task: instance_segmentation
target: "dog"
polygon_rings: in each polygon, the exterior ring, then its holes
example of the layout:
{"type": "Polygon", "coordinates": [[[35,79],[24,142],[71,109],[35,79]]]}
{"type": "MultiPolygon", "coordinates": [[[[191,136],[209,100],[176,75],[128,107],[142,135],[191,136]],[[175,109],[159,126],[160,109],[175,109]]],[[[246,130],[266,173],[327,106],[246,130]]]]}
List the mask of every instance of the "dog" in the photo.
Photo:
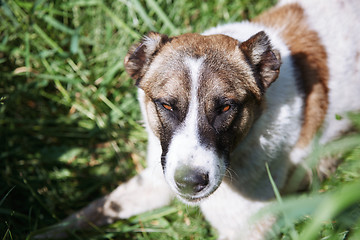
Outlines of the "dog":
{"type": "Polygon", "coordinates": [[[190,33],[172,37],[152,32],[147,35],[130,49],[124,61],[126,71],[137,82],[139,100],[148,136],[147,168],[108,195],[94,202],[65,220],[71,223],[71,228],[85,228],[89,224],[102,225],[167,205],[175,196],[188,205],[199,205],[205,217],[218,232],[220,239],[263,239],[275,220],[271,217],[265,218],[256,223],[251,223],[250,218],[274,200],[274,192],[267,173],[266,164],[278,189],[283,193],[292,193],[304,188],[309,184],[311,176],[305,174],[298,185],[289,187],[289,180],[296,169],[304,167],[306,158],[311,151],[315,135],[320,131],[320,143],[324,144],[339,137],[352,127],[346,116],[347,111],[360,111],[360,35],[355,30],[360,28],[360,4],[355,0],[322,0],[316,1],[302,0],[298,1],[283,1],[250,22],[231,23],[212,28],[201,34],[190,33]]]}

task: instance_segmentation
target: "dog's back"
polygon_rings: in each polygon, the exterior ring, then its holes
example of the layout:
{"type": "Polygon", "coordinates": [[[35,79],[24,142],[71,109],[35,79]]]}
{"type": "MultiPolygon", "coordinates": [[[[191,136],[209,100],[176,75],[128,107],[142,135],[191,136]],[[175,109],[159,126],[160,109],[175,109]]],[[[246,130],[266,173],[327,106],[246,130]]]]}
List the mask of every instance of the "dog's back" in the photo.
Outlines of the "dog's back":
{"type": "Polygon", "coordinates": [[[309,0],[286,0],[280,2],[278,7],[263,14],[254,21],[277,30],[286,42],[292,52],[294,64],[298,66],[298,73],[305,95],[304,120],[301,135],[292,154],[292,161],[299,163],[308,152],[308,147],[315,133],[321,128],[322,132],[321,142],[326,143],[340,136],[350,129],[351,125],[346,116],[348,112],[360,110],[360,36],[355,29],[360,29],[360,2],[352,0],[348,1],[332,0],[314,2],[309,0]],[[309,66],[302,65],[305,60],[309,66]],[[303,34],[307,31],[307,37],[303,34]]]}
{"type": "Polygon", "coordinates": [[[308,20],[308,24],[312,29],[316,31],[326,51],[329,75],[328,84],[328,107],[323,130],[322,141],[326,142],[337,137],[349,128],[349,121],[345,119],[340,120],[335,118],[336,114],[344,118],[347,112],[352,111],[356,111],[360,109],[360,35],[357,30],[360,29],[360,2],[355,0],[342,1],[338,0],[315,1],[307,0],[296,1],[290,0],[280,1],[281,5],[297,2],[305,11],[308,20]]]}

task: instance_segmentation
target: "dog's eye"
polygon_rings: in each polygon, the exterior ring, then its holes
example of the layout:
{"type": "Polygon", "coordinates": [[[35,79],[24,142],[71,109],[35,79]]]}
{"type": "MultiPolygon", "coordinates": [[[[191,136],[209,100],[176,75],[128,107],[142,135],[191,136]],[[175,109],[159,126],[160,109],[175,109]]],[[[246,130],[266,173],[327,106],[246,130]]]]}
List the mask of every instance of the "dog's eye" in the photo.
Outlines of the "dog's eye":
{"type": "Polygon", "coordinates": [[[167,109],[165,110],[173,111],[173,109],[171,105],[164,103],[162,103],[163,108],[167,109]]]}
{"type": "Polygon", "coordinates": [[[221,112],[224,113],[230,110],[231,106],[230,105],[226,105],[222,107],[221,112]]]}

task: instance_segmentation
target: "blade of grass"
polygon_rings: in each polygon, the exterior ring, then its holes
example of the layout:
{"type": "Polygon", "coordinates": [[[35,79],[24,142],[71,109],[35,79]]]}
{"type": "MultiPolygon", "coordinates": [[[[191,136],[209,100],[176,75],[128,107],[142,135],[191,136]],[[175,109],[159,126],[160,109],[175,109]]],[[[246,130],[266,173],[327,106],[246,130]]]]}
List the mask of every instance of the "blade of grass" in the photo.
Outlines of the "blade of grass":
{"type": "Polygon", "coordinates": [[[30,75],[30,71],[29,70],[31,69],[30,62],[30,48],[29,37],[29,33],[27,30],[25,33],[25,65],[28,70],[27,72],[26,70],[26,75],[28,79],[30,75]]]}
{"type": "Polygon", "coordinates": [[[77,75],[82,79],[84,83],[88,83],[89,81],[85,74],[80,69],[71,58],[69,58],[66,60],[67,62],[77,75]]]}
{"type": "Polygon", "coordinates": [[[34,14],[37,9],[41,7],[42,7],[42,6],[46,0],[36,0],[32,7],[31,12],[31,14],[34,14]]]}
{"type": "MultiPolygon", "coordinates": [[[[73,34],[71,38],[70,51],[73,54],[77,54],[79,51],[79,37],[80,39],[79,35],[81,34],[77,33],[80,31],[75,31],[75,33],[73,34]]],[[[87,59],[83,58],[83,62],[86,62],[86,60],[87,59]]]]}
{"type": "Polygon", "coordinates": [[[333,156],[339,154],[343,154],[347,152],[352,150],[357,147],[360,146],[360,135],[358,134],[356,135],[350,135],[342,138],[338,140],[333,141],[327,144],[326,144],[325,148],[322,149],[321,156],[333,156]]]}
{"type": "Polygon", "coordinates": [[[103,1],[99,0],[75,0],[73,1],[61,3],[61,8],[72,8],[76,6],[81,7],[86,7],[95,6],[99,5],[103,3],[103,1]]]}
{"type": "MultiPolygon", "coordinates": [[[[283,201],[279,191],[274,180],[273,179],[267,162],[266,161],[265,165],[269,179],[271,184],[276,198],[278,203],[279,203],[280,207],[283,207],[283,201]]],[[[286,227],[288,227],[290,230],[290,234],[293,240],[294,239],[298,239],[298,234],[295,229],[293,224],[292,221],[290,221],[288,216],[287,215],[286,211],[282,211],[283,217],[284,215],[284,220],[286,227]]]]}
{"type": "MultiPolygon", "coordinates": [[[[112,111],[119,115],[119,118],[125,118],[126,116],[126,114],[119,108],[110,101],[105,95],[101,94],[98,95],[99,99],[105,103],[112,111]]],[[[139,124],[137,122],[130,118],[129,117],[126,121],[133,127],[139,129],[139,124]]]]}
{"type": "Polygon", "coordinates": [[[174,213],[178,212],[178,209],[175,207],[171,206],[167,206],[162,208],[156,209],[152,211],[141,214],[131,218],[130,221],[134,223],[141,221],[144,222],[163,217],[174,213]]]}
{"type": "Polygon", "coordinates": [[[178,35],[180,32],[170,20],[165,13],[156,2],[157,1],[151,0],[146,0],[146,2],[149,6],[159,17],[169,29],[170,30],[172,35],[178,35]]]}
{"type": "Polygon", "coordinates": [[[6,240],[8,235],[9,235],[10,239],[13,239],[11,232],[9,228],[10,227],[8,227],[4,235],[3,240],[6,240]]]}
{"type": "Polygon", "coordinates": [[[266,161],[265,165],[269,179],[271,184],[276,198],[279,203],[282,204],[283,202],[281,197],[280,192],[279,192],[275,182],[272,177],[269,167],[267,162],[266,161]]]}
{"type": "Polygon", "coordinates": [[[75,30],[68,27],[52,17],[48,15],[43,16],[39,14],[37,14],[38,17],[42,19],[51,26],[58,30],[59,30],[65,33],[70,35],[74,35],[75,34],[75,30]]]}
{"type": "Polygon", "coordinates": [[[1,206],[7,197],[16,186],[13,186],[5,195],[1,200],[0,202],[0,206],[1,206]]]}
{"type": "Polygon", "coordinates": [[[62,85],[60,81],[56,79],[54,79],[54,82],[56,87],[60,92],[64,98],[64,100],[68,103],[72,102],[71,101],[71,99],[69,95],[65,89],[62,85]]]}
{"type": "MultiPolygon", "coordinates": [[[[89,119],[94,120],[98,119],[95,114],[84,107],[77,103],[73,103],[73,105],[76,109],[89,118],[89,119]]],[[[105,125],[103,121],[97,121],[98,125],[101,127],[103,127],[105,125]]]]}
{"type": "Polygon", "coordinates": [[[105,85],[110,83],[114,78],[115,74],[121,69],[123,69],[123,62],[124,61],[120,60],[116,62],[108,69],[104,75],[104,79],[101,83],[101,85],[105,85]]]}
{"type": "Polygon", "coordinates": [[[152,25],[152,20],[150,18],[146,13],[146,11],[139,1],[140,0],[131,0],[131,3],[134,9],[137,11],[144,22],[149,28],[151,31],[155,31],[156,30],[153,24],[152,25]]]}
{"type": "Polygon", "coordinates": [[[323,223],[332,219],[342,211],[354,204],[360,202],[360,180],[343,186],[342,185],[341,189],[335,192],[330,196],[324,199],[323,203],[319,205],[319,207],[313,215],[313,219],[306,224],[305,228],[302,232],[299,239],[305,239],[309,240],[316,239],[319,232],[323,223]]]}
{"type": "Polygon", "coordinates": [[[21,219],[27,220],[30,218],[27,215],[20,213],[10,209],[6,209],[0,208],[0,213],[3,217],[4,216],[6,215],[14,217],[21,219]]]}
{"type": "Polygon", "coordinates": [[[56,80],[60,82],[75,84],[77,84],[81,82],[81,79],[75,78],[71,78],[59,75],[45,74],[35,74],[34,77],[47,80],[56,80]]]}
{"type": "Polygon", "coordinates": [[[4,14],[10,19],[12,23],[15,27],[15,28],[19,27],[19,23],[13,13],[8,4],[4,1],[1,2],[2,6],[1,4],[1,9],[2,9],[4,14]]]}
{"type": "Polygon", "coordinates": [[[33,24],[32,26],[34,30],[49,46],[55,50],[61,55],[65,55],[65,51],[53,40],[36,24],[33,24]]]}
{"type": "Polygon", "coordinates": [[[113,20],[115,25],[121,30],[122,30],[130,35],[135,39],[139,39],[140,37],[140,35],[136,32],[131,29],[128,25],[115,14],[106,6],[103,4],[100,5],[104,12],[113,20]]]}
{"type": "Polygon", "coordinates": [[[102,94],[99,94],[99,98],[113,111],[117,113],[120,117],[124,117],[125,115],[122,111],[111,102],[107,97],[102,94]]]}

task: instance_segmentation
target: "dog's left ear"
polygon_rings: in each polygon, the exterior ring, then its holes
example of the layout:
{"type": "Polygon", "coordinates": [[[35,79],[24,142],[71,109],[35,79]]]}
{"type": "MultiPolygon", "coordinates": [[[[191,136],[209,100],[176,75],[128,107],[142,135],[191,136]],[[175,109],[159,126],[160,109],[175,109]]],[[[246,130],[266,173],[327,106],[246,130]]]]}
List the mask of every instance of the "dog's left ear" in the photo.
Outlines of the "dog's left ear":
{"type": "Polygon", "coordinates": [[[138,44],[134,44],[130,49],[124,60],[125,69],[130,76],[137,81],[137,85],[143,76],[147,70],[152,60],[161,47],[165,45],[170,40],[167,35],[165,35],[153,32],[148,33],[138,44]]]}
{"type": "Polygon", "coordinates": [[[243,52],[255,71],[259,74],[260,79],[259,86],[263,91],[270,86],[272,82],[276,80],[278,76],[280,71],[281,61],[280,52],[277,50],[272,48],[269,38],[265,32],[261,31],[251,37],[247,41],[240,43],[240,48],[243,52]]]}

